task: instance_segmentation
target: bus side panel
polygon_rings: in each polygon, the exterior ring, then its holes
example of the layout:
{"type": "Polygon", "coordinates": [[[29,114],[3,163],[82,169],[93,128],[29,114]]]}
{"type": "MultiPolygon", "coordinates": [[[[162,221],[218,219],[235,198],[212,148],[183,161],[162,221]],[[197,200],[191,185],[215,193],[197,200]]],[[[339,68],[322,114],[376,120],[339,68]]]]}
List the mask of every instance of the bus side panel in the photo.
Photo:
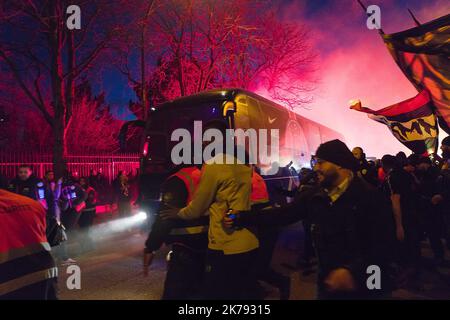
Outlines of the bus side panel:
{"type": "MultiPolygon", "coordinates": [[[[237,111],[235,117],[236,128],[246,129],[251,128],[257,130],[262,129],[266,129],[267,142],[266,149],[270,156],[272,136],[274,129],[278,130],[279,146],[279,152],[277,161],[279,166],[284,166],[292,161],[297,169],[303,166],[309,166],[310,158],[312,153],[308,136],[308,130],[304,125],[304,121],[300,116],[290,117],[288,109],[283,108],[279,108],[263,101],[260,101],[251,97],[243,95],[239,95],[236,99],[237,107],[237,111]]],[[[260,158],[258,158],[258,165],[264,167],[260,158]]],[[[258,135],[258,147],[261,147],[258,135]]],[[[317,128],[315,133],[319,134],[317,128]]]]}
{"type": "MultiPolygon", "coordinates": [[[[267,129],[267,134],[270,135],[270,129],[279,129],[279,165],[283,166],[292,161],[297,169],[309,166],[311,157],[316,151],[320,144],[327,141],[335,139],[340,139],[345,142],[341,134],[335,131],[297,114],[290,116],[288,110],[258,99],[242,94],[236,96],[237,110],[235,117],[236,128],[247,129],[267,129]]],[[[267,138],[268,146],[266,146],[270,154],[270,138],[267,138]]],[[[259,160],[258,165],[263,166],[259,160]]]]}
{"type": "Polygon", "coordinates": [[[300,117],[302,116],[297,116],[299,120],[300,124],[301,124],[305,131],[306,139],[308,143],[308,150],[310,154],[311,155],[315,154],[316,151],[320,144],[322,143],[320,129],[320,125],[306,118],[300,117]]]}
{"type": "Polygon", "coordinates": [[[299,121],[305,129],[309,147],[311,154],[315,154],[315,152],[321,143],[336,139],[340,139],[341,141],[345,142],[344,137],[339,133],[329,128],[318,123],[301,116],[297,115],[299,121]]]}
{"type": "Polygon", "coordinates": [[[320,130],[322,143],[326,142],[331,140],[338,139],[344,142],[345,144],[345,140],[343,136],[337,132],[328,128],[324,126],[320,126],[320,130]]]}

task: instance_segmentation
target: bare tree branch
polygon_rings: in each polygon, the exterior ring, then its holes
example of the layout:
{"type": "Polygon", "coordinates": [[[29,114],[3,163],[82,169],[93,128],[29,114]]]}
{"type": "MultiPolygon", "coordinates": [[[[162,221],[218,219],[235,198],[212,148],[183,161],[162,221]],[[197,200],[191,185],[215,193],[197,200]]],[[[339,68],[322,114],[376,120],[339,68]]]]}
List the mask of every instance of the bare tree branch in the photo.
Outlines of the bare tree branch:
{"type": "Polygon", "coordinates": [[[0,55],[9,67],[18,83],[20,87],[26,95],[35,105],[42,113],[44,117],[49,124],[53,124],[53,119],[46,109],[44,104],[40,102],[42,102],[41,97],[35,97],[30,90],[20,75],[17,68],[11,59],[9,59],[5,52],[0,49],[0,55]]]}

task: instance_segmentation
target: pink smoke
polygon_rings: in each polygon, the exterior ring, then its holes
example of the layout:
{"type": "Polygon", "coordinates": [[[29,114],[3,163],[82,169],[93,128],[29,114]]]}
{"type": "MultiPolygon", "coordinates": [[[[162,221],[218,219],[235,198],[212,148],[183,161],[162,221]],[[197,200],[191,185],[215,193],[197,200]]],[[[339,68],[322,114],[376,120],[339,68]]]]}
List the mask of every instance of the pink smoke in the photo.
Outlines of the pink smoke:
{"type": "MultiPolygon", "coordinates": [[[[409,98],[417,94],[416,90],[399,69],[390,55],[377,31],[366,29],[365,14],[355,0],[335,1],[331,6],[310,17],[304,15],[305,4],[297,1],[282,9],[285,19],[305,24],[312,29],[314,44],[320,55],[319,81],[315,95],[315,99],[311,106],[311,110],[299,109],[298,113],[338,131],[343,134],[349,147],[360,146],[365,150],[366,155],[379,157],[387,153],[394,154],[402,150],[409,154],[409,150],[396,140],[385,126],[367,118],[365,114],[350,110],[348,106],[351,99],[360,99],[363,105],[376,110],[409,98]]],[[[415,26],[406,9],[411,8],[418,19],[423,23],[439,17],[450,12],[450,6],[447,1],[439,0],[423,2],[412,1],[404,7],[398,7],[393,0],[378,1],[370,3],[366,0],[366,4],[378,4],[381,9],[381,25],[386,33],[398,32],[415,26]]],[[[264,95],[264,90],[258,90],[264,95]]]]}

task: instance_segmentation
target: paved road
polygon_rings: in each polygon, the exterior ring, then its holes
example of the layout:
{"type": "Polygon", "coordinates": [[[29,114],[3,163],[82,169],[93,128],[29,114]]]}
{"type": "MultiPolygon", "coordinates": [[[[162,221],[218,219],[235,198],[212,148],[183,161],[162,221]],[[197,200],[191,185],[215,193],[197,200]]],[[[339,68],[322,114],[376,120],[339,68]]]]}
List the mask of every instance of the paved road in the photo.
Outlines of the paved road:
{"type": "MultiPolygon", "coordinates": [[[[150,274],[147,278],[143,277],[141,269],[142,248],[147,235],[141,235],[138,230],[117,230],[98,237],[95,250],[74,256],[81,271],[81,290],[70,290],[66,288],[67,267],[60,266],[60,278],[59,283],[61,299],[97,299],[120,300],[133,299],[138,300],[159,299],[161,295],[165,273],[165,256],[168,250],[164,248],[158,253],[152,265],[150,274]]],[[[314,299],[316,293],[315,286],[315,274],[304,275],[302,270],[294,270],[288,266],[294,264],[298,247],[296,240],[299,235],[299,226],[293,226],[284,232],[278,244],[274,260],[274,267],[281,272],[290,276],[292,289],[290,299],[297,300],[314,299]]],[[[440,269],[442,276],[431,270],[425,270],[423,277],[423,283],[420,287],[413,290],[397,290],[392,297],[396,299],[450,299],[450,269],[440,269]]],[[[264,284],[268,292],[268,299],[278,299],[278,290],[264,284]]],[[[79,247],[76,243],[69,246],[72,252],[77,251],[79,247]]],[[[429,251],[425,245],[425,254],[429,256],[429,251]]]]}

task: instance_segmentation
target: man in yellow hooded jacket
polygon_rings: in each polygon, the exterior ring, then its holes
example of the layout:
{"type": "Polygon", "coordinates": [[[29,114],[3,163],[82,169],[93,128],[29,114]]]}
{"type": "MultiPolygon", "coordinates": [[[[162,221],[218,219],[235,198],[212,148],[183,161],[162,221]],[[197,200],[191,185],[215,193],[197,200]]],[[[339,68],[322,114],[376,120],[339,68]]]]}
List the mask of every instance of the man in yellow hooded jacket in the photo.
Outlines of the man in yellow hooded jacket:
{"type": "Polygon", "coordinates": [[[252,294],[254,287],[255,280],[253,264],[256,259],[256,252],[259,246],[258,238],[248,228],[234,229],[226,229],[222,224],[224,213],[231,209],[241,211],[250,210],[250,202],[252,171],[251,167],[240,161],[233,156],[220,153],[206,161],[202,169],[202,177],[192,200],[187,206],[181,209],[175,208],[161,211],[161,216],[166,218],[191,219],[196,219],[204,215],[209,215],[210,219],[208,237],[208,249],[206,261],[205,288],[205,296],[209,299],[245,299],[254,298],[252,294]]]}

